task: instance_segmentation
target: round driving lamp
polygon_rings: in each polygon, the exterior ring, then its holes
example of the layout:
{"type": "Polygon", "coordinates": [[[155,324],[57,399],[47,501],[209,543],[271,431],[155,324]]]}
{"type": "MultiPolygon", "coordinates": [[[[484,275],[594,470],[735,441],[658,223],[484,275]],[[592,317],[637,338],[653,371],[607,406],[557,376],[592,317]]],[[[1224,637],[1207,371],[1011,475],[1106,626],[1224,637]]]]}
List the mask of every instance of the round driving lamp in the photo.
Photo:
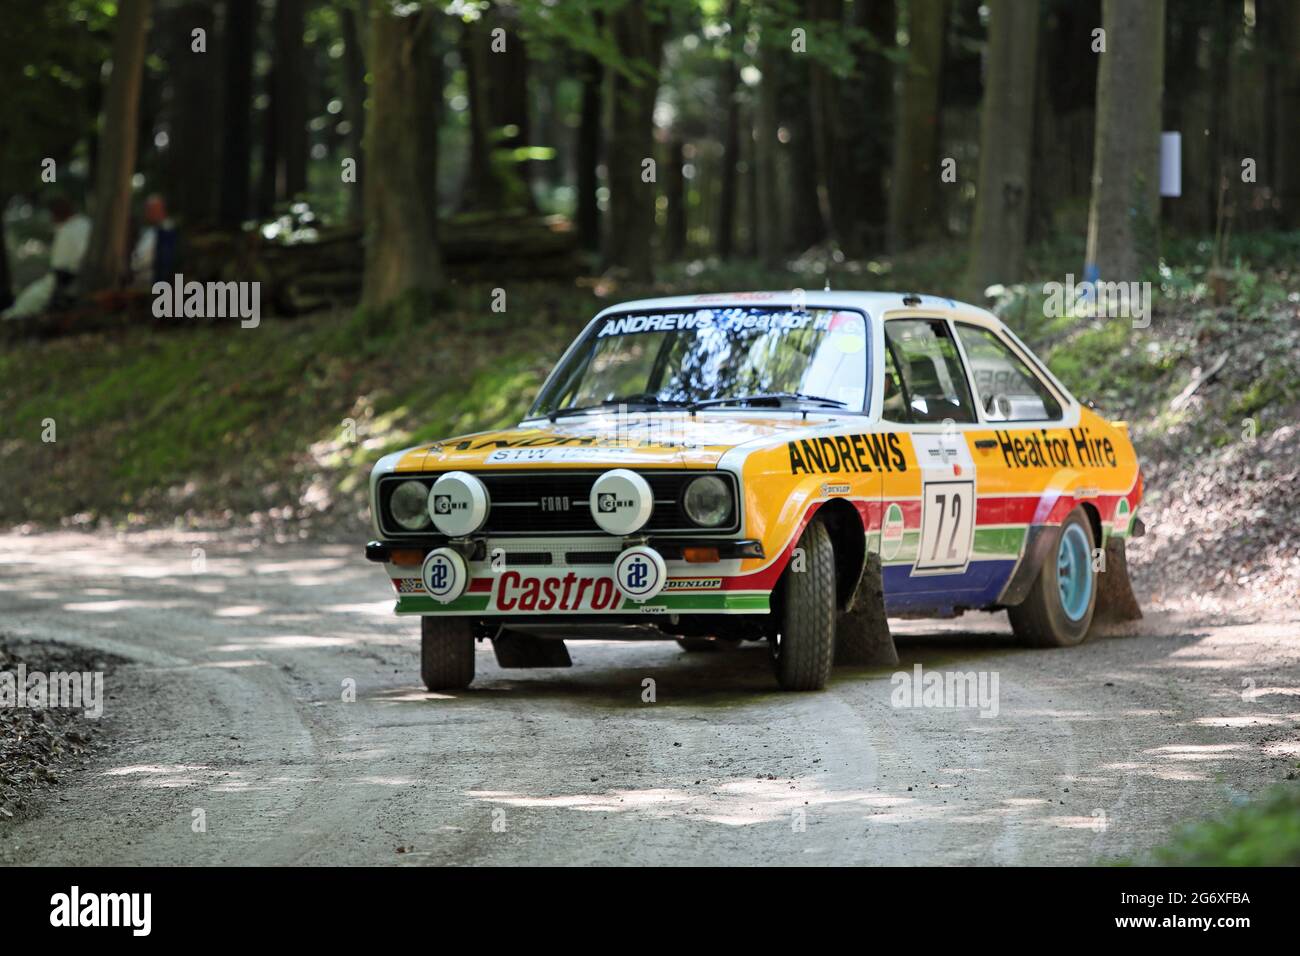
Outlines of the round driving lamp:
{"type": "Polygon", "coordinates": [[[489,507],[488,490],[482,481],[474,475],[461,471],[452,471],[439,477],[428,494],[427,511],[437,529],[450,537],[462,537],[478,530],[486,523],[489,507]]]}

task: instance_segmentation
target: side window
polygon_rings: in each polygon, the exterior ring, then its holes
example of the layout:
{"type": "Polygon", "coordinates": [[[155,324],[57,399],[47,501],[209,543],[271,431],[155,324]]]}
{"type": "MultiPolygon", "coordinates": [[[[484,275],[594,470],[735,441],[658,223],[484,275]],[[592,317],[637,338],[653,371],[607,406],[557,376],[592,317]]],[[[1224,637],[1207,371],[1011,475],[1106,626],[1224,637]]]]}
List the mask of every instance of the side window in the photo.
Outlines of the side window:
{"type": "Polygon", "coordinates": [[[994,422],[1045,421],[1059,419],[1062,411],[1060,404],[1045,385],[1013,351],[991,330],[957,322],[958,336],[969,360],[976,391],[987,420],[994,422]]]}
{"type": "Polygon", "coordinates": [[[885,378],[883,384],[883,405],[882,414],[884,419],[895,422],[909,422],[909,418],[900,376],[895,358],[893,346],[887,342],[885,350],[885,378]]]}
{"type": "Polygon", "coordinates": [[[949,420],[960,423],[974,422],[976,417],[960,358],[946,322],[928,319],[896,319],[885,322],[887,353],[884,401],[885,417],[893,421],[917,423],[939,423],[949,420]],[[891,360],[901,396],[901,417],[894,417],[900,405],[891,394],[890,372],[891,360]]]}

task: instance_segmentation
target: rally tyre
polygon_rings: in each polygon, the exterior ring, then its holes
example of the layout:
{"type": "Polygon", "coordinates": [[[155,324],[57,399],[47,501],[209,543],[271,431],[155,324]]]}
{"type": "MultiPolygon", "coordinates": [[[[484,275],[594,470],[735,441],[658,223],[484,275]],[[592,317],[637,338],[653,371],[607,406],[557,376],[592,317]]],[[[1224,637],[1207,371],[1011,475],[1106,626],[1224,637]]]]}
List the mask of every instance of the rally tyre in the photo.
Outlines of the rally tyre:
{"type": "Polygon", "coordinates": [[[830,675],[833,662],[837,611],[834,548],[825,524],[813,520],[802,535],[799,545],[803,552],[802,572],[792,563],[783,576],[783,591],[778,609],[777,632],[770,641],[771,654],[778,682],[782,689],[797,691],[819,690],[824,687],[830,675]]]}
{"type": "Polygon", "coordinates": [[[1071,647],[1082,643],[1087,638],[1096,606],[1098,587],[1093,562],[1095,544],[1091,523],[1080,505],[1072,511],[1062,525],[1056,546],[1045,561],[1027,597],[1020,605],[1008,608],[1008,613],[1014,633],[1026,645],[1038,647],[1071,647]]]}
{"type": "Polygon", "coordinates": [[[431,691],[463,689],[471,684],[475,671],[475,644],[471,622],[468,618],[427,616],[421,618],[421,675],[426,688],[431,691]]]}

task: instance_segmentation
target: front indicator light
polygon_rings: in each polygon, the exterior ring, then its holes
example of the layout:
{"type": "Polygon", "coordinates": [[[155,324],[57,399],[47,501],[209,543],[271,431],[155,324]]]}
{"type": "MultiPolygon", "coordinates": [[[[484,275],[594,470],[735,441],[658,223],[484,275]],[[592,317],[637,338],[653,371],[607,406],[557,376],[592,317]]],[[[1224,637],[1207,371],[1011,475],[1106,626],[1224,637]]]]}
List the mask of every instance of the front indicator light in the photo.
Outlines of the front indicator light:
{"type": "Polygon", "coordinates": [[[714,563],[720,560],[718,547],[698,547],[688,546],[683,549],[683,557],[686,562],[691,563],[714,563]]]}

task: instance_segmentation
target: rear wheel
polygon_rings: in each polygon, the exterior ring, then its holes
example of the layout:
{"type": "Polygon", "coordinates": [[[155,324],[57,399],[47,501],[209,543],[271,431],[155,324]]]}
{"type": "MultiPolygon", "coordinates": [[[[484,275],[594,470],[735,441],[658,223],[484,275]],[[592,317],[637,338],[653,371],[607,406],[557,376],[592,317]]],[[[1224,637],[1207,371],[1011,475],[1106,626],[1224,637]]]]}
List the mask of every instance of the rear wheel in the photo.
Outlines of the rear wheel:
{"type": "Polygon", "coordinates": [[[1081,505],[1073,510],[1062,525],[1056,549],[1044,563],[1024,602],[1007,610],[1015,634],[1027,645],[1043,647],[1066,647],[1078,645],[1087,638],[1095,609],[1098,591],[1093,562],[1094,541],[1092,527],[1081,505]]]}
{"type": "Polygon", "coordinates": [[[461,689],[468,687],[474,678],[475,668],[475,645],[472,623],[469,618],[426,616],[421,618],[421,675],[426,687],[431,691],[461,689]]]}
{"type": "Polygon", "coordinates": [[[771,652],[778,683],[784,690],[816,690],[824,687],[830,675],[834,652],[836,619],[837,615],[835,561],[832,541],[823,523],[815,520],[806,529],[799,542],[802,554],[793,559],[783,575],[783,588],[777,608],[776,631],[770,639],[771,652]]]}

